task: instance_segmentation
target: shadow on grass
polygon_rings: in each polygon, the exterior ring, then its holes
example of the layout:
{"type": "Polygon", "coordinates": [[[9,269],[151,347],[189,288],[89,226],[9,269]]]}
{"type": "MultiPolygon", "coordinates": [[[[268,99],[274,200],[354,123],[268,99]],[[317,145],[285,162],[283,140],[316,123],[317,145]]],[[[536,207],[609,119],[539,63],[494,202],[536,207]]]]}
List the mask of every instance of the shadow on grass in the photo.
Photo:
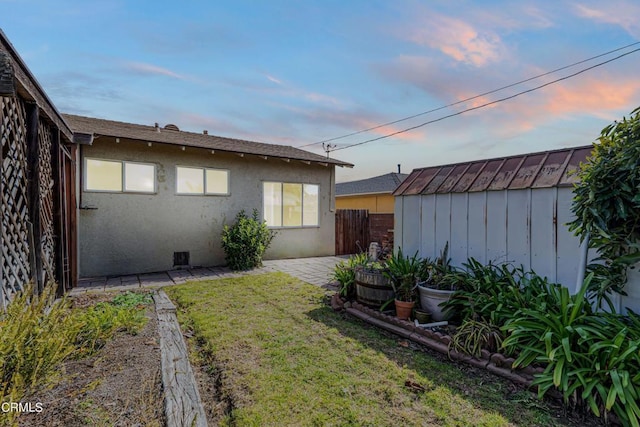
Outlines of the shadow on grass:
{"type": "MultiPolygon", "coordinates": [[[[446,356],[431,350],[368,324],[358,319],[342,313],[336,313],[329,307],[322,307],[306,313],[310,318],[337,330],[341,335],[359,342],[369,348],[384,355],[388,359],[400,367],[404,367],[415,373],[415,378],[426,378],[432,383],[428,390],[439,386],[449,389],[452,394],[459,396],[479,409],[500,414],[511,423],[522,425],[538,425],[595,426],[602,425],[594,419],[586,420],[581,417],[564,418],[564,409],[559,406],[552,407],[549,403],[538,400],[534,394],[513,383],[498,377],[488,372],[463,363],[451,361],[446,356]]],[[[412,378],[406,378],[410,382],[407,388],[420,394],[419,383],[417,391],[412,378]]]]}

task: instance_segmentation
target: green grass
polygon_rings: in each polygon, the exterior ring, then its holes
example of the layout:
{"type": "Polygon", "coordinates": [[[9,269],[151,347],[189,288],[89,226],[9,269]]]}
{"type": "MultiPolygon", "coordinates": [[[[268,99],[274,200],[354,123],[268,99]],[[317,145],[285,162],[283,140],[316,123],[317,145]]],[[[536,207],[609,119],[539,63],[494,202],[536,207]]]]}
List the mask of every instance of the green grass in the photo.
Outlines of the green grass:
{"type": "Polygon", "coordinates": [[[510,383],[485,375],[468,375],[469,368],[454,365],[421,351],[399,345],[399,340],[361,322],[334,312],[323,303],[324,291],[282,273],[183,284],[165,290],[179,306],[179,316],[184,328],[191,329],[207,355],[198,357],[209,361],[220,375],[220,399],[232,403],[221,424],[242,426],[289,425],[445,425],[449,426],[554,425],[555,421],[543,405],[524,404],[523,392],[515,393],[510,383]],[[408,379],[425,390],[414,392],[404,385],[408,379]]]}

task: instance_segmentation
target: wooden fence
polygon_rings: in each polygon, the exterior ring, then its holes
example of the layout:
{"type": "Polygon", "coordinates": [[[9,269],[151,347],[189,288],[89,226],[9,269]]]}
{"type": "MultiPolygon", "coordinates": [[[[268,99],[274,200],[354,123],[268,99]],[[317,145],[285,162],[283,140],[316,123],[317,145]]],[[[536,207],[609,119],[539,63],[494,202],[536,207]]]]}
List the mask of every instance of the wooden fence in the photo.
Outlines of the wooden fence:
{"type": "Polygon", "coordinates": [[[369,217],[368,210],[364,209],[337,209],[335,217],[336,218],[335,231],[335,251],[336,255],[354,254],[366,249],[369,241],[369,217]]]}
{"type": "Polygon", "coordinates": [[[393,238],[394,214],[384,214],[370,213],[365,209],[338,209],[336,212],[336,236],[335,249],[336,255],[354,254],[359,252],[368,250],[368,247],[371,242],[377,242],[383,247],[393,248],[393,238]]]}

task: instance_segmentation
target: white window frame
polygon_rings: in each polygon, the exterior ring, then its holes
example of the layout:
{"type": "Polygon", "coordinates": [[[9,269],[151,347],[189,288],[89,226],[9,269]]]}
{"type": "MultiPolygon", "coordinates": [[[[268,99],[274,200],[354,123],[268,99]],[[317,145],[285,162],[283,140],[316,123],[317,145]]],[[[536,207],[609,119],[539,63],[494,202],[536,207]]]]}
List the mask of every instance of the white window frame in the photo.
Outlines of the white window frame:
{"type": "Polygon", "coordinates": [[[280,225],[266,225],[272,229],[287,229],[310,228],[320,228],[320,185],[315,183],[292,182],[278,181],[262,181],[262,219],[266,222],[265,213],[265,193],[264,191],[266,183],[273,184],[280,184],[280,225]],[[301,202],[301,225],[289,226],[283,225],[284,221],[284,184],[293,184],[302,186],[301,197],[300,204],[301,202]],[[304,225],[304,217],[305,219],[304,210],[304,185],[315,186],[318,188],[317,212],[316,223],[315,225],[304,225]]]}
{"type": "Polygon", "coordinates": [[[175,170],[175,191],[176,195],[185,196],[191,196],[195,195],[206,196],[230,196],[230,169],[215,168],[211,168],[196,166],[176,165],[175,170]],[[187,169],[194,169],[202,171],[202,184],[203,192],[180,192],[178,189],[178,171],[180,168],[187,169]],[[208,192],[207,185],[207,181],[206,177],[207,171],[222,172],[226,173],[227,182],[227,186],[226,193],[208,192]]]}
{"type": "Polygon", "coordinates": [[[83,183],[83,191],[87,192],[104,193],[115,193],[138,194],[157,194],[157,167],[155,163],[140,162],[90,157],[84,157],[83,183]],[[88,162],[90,160],[106,162],[119,163],[121,166],[121,186],[120,190],[107,190],[89,189],[87,176],[88,174],[88,162]],[[126,190],[126,164],[149,166],[153,167],[153,191],[144,191],[126,190]]]}

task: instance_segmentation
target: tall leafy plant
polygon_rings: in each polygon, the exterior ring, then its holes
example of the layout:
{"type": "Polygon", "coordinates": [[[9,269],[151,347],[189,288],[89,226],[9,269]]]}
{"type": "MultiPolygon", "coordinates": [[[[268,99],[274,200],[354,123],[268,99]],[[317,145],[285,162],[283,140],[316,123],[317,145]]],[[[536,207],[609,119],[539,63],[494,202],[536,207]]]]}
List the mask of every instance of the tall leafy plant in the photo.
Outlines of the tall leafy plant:
{"type": "Polygon", "coordinates": [[[385,274],[390,280],[395,293],[395,297],[397,300],[410,302],[415,300],[418,277],[421,265],[421,261],[417,252],[411,257],[404,255],[401,249],[397,249],[399,250],[387,260],[385,274]]]}
{"type": "Polygon", "coordinates": [[[545,366],[545,370],[536,376],[534,382],[541,397],[554,387],[561,393],[566,403],[587,406],[597,417],[612,412],[627,425],[640,426],[640,409],[637,404],[640,392],[640,320],[632,312],[629,318],[614,314],[594,313],[584,296],[594,276],[591,272],[577,295],[571,295],[566,287],[551,288],[550,297],[556,301],[543,311],[535,308],[522,309],[517,317],[503,328],[509,337],[502,343],[504,348],[520,353],[512,366],[517,367],[539,362],[545,366]]]}
{"type": "Polygon", "coordinates": [[[640,260],[640,167],[640,107],[631,112],[629,119],[625,118],[604,128],[587,161],[581,165],[577,173],[580,182],[575,186],[572,211],[577,218],[569,224],[569,229],[582,239],[590,234],[589,247],[597,249],[599,255],[598,262],[589,266],[589,270],[594,273],[594,279],[588,292],[596,297],[598,304],[607,303],[612,311],[614,308],[609,295],[613,292],[624,294],[627,267],[640,260]]]}
{"type": "Polygon", "coordinates": [[[275,232],[267,227],[266,222],[259,220],[257,209],[254,209],[252,217],[248,217],[243,210],[238,213],[232,226],[225,225],[222,235],[222,246],[225,252],[225,259],[229,267],[233,270],[248,270],[262,265],[263,256],[275,235],[275,232]]]}
{"type": "Polygon", "coordinates": [[[448,314],[456,313],[463,321],[469,319],[483,319],[499,326],[503,326],[508,321],[518,315],[519,310],[526,308],[536,308],[543,313],[547,306],[555,302],[551,296],[551,288],[556,288],[560,285],[550,283],[547,279],[539,276],[532,271],[525,271],[523,267],[515,267],[507,263],[497,265],[491,263],[484,265],[471,257],[464,265],[466,270],[457,273],[458,289],[444,305],[444,311],[448,314]]]}

